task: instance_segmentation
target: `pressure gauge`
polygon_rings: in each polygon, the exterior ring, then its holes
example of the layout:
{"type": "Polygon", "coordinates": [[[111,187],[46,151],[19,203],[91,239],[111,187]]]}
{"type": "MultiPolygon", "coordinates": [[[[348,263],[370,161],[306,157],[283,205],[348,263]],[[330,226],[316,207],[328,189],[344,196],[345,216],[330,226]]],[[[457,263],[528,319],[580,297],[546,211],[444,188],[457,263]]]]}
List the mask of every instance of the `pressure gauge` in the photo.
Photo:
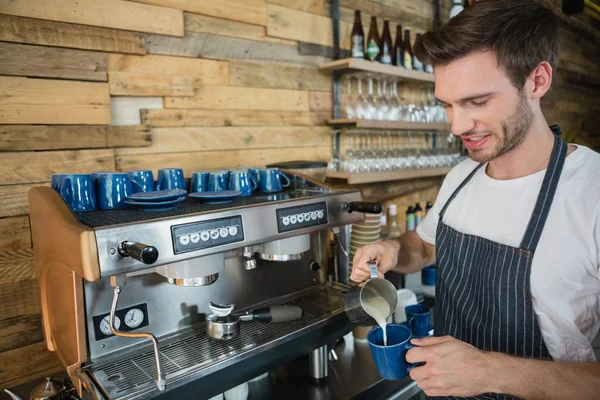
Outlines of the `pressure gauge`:
{"type": "MultiPolygon", "coordinates": [[[[111,315],[106,315],[102,320],[100,324],[100,331],[105,335],[113,335],[112,330],[111,332],[109,322],[110,316],[111,315]]],[[[115,320],[114,325],[117,330],[119,329],[121,321],[120,321],[119,317],[115,316],[115,320]]]]}
{"type": "Polygon", "coordinates": [[[132,308],[126,313],[125,318],[125,323],[127,327],[132,328],[136,328],[141,325],[144,319],[144,312],[141,310],[137,308],[132,308]]]}

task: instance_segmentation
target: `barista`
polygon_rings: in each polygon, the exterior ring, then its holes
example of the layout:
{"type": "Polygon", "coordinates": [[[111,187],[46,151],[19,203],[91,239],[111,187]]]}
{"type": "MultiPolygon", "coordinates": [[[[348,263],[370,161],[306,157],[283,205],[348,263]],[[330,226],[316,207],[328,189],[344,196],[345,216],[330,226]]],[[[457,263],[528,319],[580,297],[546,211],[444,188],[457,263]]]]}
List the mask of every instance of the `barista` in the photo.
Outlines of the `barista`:
{"type": "Polygon", "coordinates": [[[427,395],[439,398],[466,398],[585,399],[598,398],[600,391],[600,363],[596,362],[591,343],[600,328],[600,155],[585,146],[567,144],[549,129],[539,103],[550,88],[560,54],[558,27],[554,14],[533,0],[480,0],[436,32],[428,32],[415,44],[414,51],[422,63],[435,66],[436,97],[446,110],[454,134],[467,148],[470,157],[452,170],[445,179],[433,208],[414,232],[407,232],[399,238],[360,248],[353,261],[351,280],[362,281],[369,277],[367,262],[377,260],[381,275],[390,270],[411,274],[431,264],[437,264],[437,276],[434,332],[436,337],[411,340],[417,346],[407,352],[407,362],[425,362],[409,373],[427,395]]]}

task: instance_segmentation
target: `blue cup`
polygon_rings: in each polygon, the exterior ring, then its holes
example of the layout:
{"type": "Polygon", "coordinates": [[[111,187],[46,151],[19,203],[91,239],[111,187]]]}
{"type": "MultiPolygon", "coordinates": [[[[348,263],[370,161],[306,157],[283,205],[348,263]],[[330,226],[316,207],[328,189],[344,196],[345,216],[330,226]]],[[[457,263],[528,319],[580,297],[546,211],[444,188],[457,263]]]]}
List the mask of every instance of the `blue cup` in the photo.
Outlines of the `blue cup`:
{"type": "Polygon", "coordinates": [[[59,192],[59,182],[61,177],[70,174],[55,174],[51,175],[51,188],[58,192],[59,192]]]}
{"type": "Polygon", "coordinates": [[[435,265],[430,266],[426,267],[421,271],[421,274],[422,284],[426,286],[435,286],[436,282],[436,272],[435,265]]]}
{"type": "Polygon", "coordinates": [[[240,171],[232,171],[229,177],[229,190],[232,190],[241,192],[243,196],[248,196],[252,194],[257,188],[258,184],[254,178],[248,172],[240,171]]]}
{"type": "Polygon", "coordinates": [[[206,171],[197,171],[192,174],[192,179],[190,188],[190,192],[204,192],[208,191],[209,183],[209,178],[210,172],[206,171]]]}
{"type": "Polygon", "coordinates": [[[228,190],[228,179],[229,171],[218,171],[216,172],[212,172],[209,174],[208,185],[208,191],[221,191],[228,190]]]}
{"type": "Polygon", "coordinates": [[[156,190],[155,185],[153,174],[151,170],[133,170],[127,172],[129,176],[131,182],[133,193],[146,192],[151,192],[156,190]]]}
{"type": "Polygon", "coordinates": [[[57,178],[53,178],[52,185],[56,185],[54,189],[57,191],[73,212],[97,210],[97,204],[93,181],[90,174],[58,174],[57,178]]]}
{"type": "Polygon", "coordinates": [[[259,174],[259,180],[260,190],[264,192],[276,192],[282,190],[283,187],[288,187],[291,183],[289,178],[285,174],[281,172],[276,168],[266,168],[264,169],[260,169],[259,174]]]}
{"type": "Polygon", "coordinates": [[[97,173],[97,193],[99,208],[105,210],[126,208],[127,206],[125,202],[126,198],[133,193],[130,179],[128,173],[109,172],[111,173],[97,173]]]}
{"type": "Polygon", "coordinates": [[[256,181],[259,185],[260,187],[260,169],[263,169],[260,167],[249,167],[247,169],[250,174],[250,175],[254,177],[256,181]]]}
{"type": "Polygon", "coordinates": [[[405,307],[405,311],[407,320],[407,325],[410,329],[414,337],[421,337],[429,335],[430,325],[431,309],[427,306],[420,304],[413,304],[405,307]]]}
{"type": "Polygon", "coordinates": [[[409,371],[416,365],[407,362],[405,357],[408,350],[415,346],[410,343],[412,336],[411,332],[406,326],[395,324],[388,324],[386,328],[387,334],[387,345],[384,347],[383,338],[383,332],[381,327],[374,328],[368,333],[367,338],[377,369],[383,379],[390,380],[399,380],[407,376],[409,371]]]}
{"type": "Polygon", "coordinates": [[[158,177],[156,185],[156,190],[162,190],[181,189],[186,190],[186,185],[183,170],[179,168],[163,168],[158,170],[158,177]]]}

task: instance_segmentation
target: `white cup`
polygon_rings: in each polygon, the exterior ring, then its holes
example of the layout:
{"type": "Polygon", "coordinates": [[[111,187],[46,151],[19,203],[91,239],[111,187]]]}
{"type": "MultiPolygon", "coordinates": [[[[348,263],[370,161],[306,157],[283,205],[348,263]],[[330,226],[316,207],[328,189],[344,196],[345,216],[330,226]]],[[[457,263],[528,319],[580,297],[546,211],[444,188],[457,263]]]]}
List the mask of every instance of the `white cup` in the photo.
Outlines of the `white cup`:
{"type": "Polygon", "coordinates": [[[415,293],[409,289],[400,289],[397,291],[398,297],[398,306],[396,310],[393,315],[393,319],[394,323],[401,323],[406,322],[406,318],[405,307],[409,305],[417,304],[417,298],[415,293]]]}
{"type": "Polygon", "coordinates": [[[209,399],[210,400],[223,400],[224,397],[222,392],[221,394],[219,394],[209,399]]]}
{"type": "Polygon", "coordinates": [[[245,400],[248,398],[249,390],[248,384],[249,383],[245,382],[224,392],[225,399],[228,400],[245,400]]]}

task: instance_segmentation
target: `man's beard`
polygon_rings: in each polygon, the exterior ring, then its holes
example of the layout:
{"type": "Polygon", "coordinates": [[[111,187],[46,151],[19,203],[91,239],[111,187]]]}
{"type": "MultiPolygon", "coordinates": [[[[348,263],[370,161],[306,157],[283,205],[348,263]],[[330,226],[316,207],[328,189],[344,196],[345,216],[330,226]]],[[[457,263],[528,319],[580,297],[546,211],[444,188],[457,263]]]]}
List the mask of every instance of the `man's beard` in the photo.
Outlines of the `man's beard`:
{"type": "MultiPolygon", "coordinates": [[[[472,160],[479,162],[488,162],[505,154],[516,148],[524,141],[533,120],[533,112],[528,104],[524,95],[520,93],[516,111],[510,115],[501,123],[503,135],[499,135],[495,132],[491,132],[498,142],[495,148],[489,154],[482,149],[469,150],[469,155],[472,160]]],[[[474,134],[467,133],[465,136],[474,136],[474,134]]]]}

